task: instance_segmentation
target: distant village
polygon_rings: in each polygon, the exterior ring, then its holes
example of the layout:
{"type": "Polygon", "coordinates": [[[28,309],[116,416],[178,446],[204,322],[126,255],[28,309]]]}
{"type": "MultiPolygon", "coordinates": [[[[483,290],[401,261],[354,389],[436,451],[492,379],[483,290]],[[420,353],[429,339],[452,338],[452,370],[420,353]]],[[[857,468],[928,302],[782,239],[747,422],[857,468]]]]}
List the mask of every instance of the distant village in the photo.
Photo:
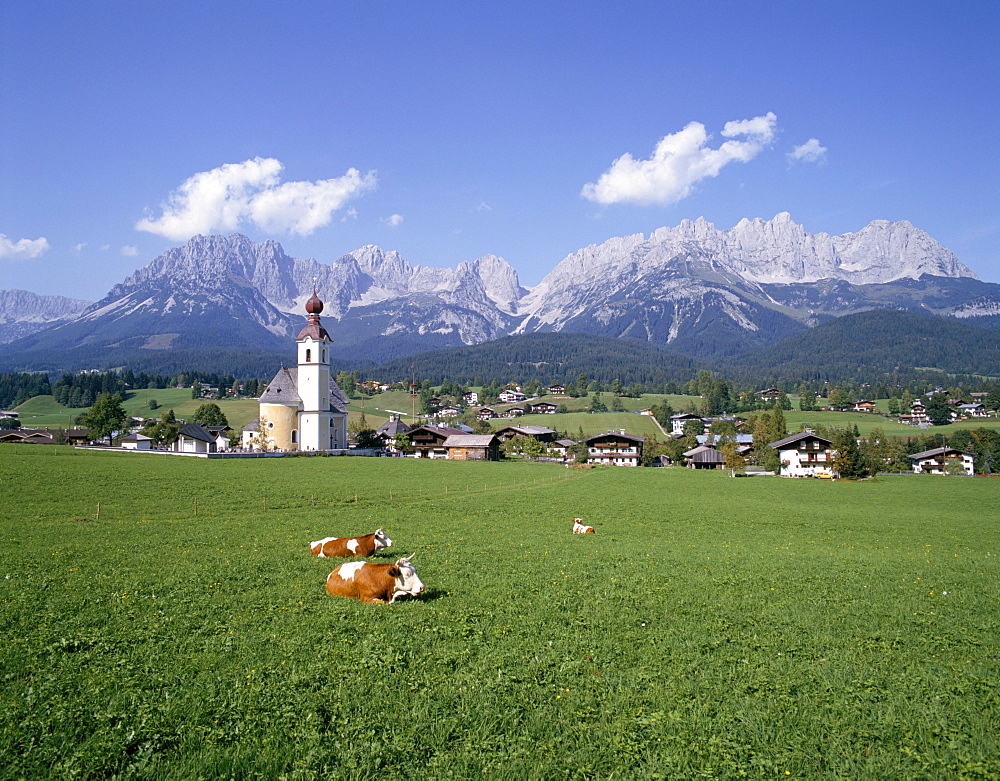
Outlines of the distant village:
{"type": "MultiPolygon", "coordinates": [[[[434,396],[429,382],[383,383],[343,373],[334,378],[330,365],[330,338],[320,319],[324,306],[315,291],[305,305],[306,323],[296,338],[297,365],[280,369],[262,389],[255,380],[241,387],[234,383],[225,393],[257,391],[258,417],[234,433],[215,400],[224,395],[220,388],[196,381],[191,397],[206,400],[190,421],[175,419],[172,410],[152,419],[128,417],[117,394],[106,391],[119,379],[111,372],[100,376],[100,387],[82,389],[68,375],[51,390],[59,402],[79,407],[93,404],[83,419],[88,428],[54,430],[21,428],[18,411],[0,409],[0,443],[70,444],[80,447],[113,447],[129,452],[211,458],[250,458],[307,455],[355,455],[481,461],[513,458],[562,463],[567,467],[682,467],[698,470],[729,469],[732,474],[822,478],[867,476],[879,471],[910,471],[923,474],[976,474],[973,434],[937,444],[909,453],[893,437],[862,437],[848,428],[827,431],[818,426],[788,434],[783,411],[792,409],[785,392],[774,386],[743,395],[742,405],[753,410],[745,416],[675,412],[664,404],[636,412],[651,417],[663,439],[635,435],[622,428],[574,438],[552,427],[514,423],[517,418],[570,412],[565,402],[589,394],[581,375],[582,390],[559,384],[490,385],[489,405],[478,391],[448,383],[434,396]],[[403,422],[404,412],[389,410],[391,417],[376,429],[367,427],[363,412],[348,426],[348,400],[337,379],[355,396],[359,390],[371,396],[400,388],[410,392],[413,424],[403,422]],[[421,419],[414,413],[419,396],[421,419]],[[496,427],[496,419],[513,422],[496,427]]],[[[975,421],[999,413],[1000,388],[972,393],[966,398],[951,397],[940,387],[914,399],[908,392],[888,400],[888,418],[920,429],[957,420],[975,421]]],[[[703,370],[690,389],[701,395],[703,412],[730,397],[727,385],[703,370]]],[[[828,391],[826,410],[881,414],[875,400],[852,400],[841,387],[828,391]]],[[[991,442],[976,444],[1000,468],[1000,433],[990,429],[991,442]]],[[[594,415],[609,411],[596,391],[586,411],[594,415]]],[[[802,412],[816,409],[816,393],[809,392],[799,398],[802,412]]],[[[625,390],[616,379],[611,389],[614,412],[625,390]]],[[[978,471],[991,471],[995,465],[987,462],[978,471]]]]}
{"type": "MultiPolygon", "coordinates": [[[[164,423],[161,418],[131,418],[115,439],[118,449],[135,452],[222,458],[276,457],[309,453],[320,454],[495,461],[504,458],[528,459],[577,467],[606,466],[680,466],[691,469],[729,469],[750,475],[777,474],[790,477],[835,478],[837,449],[832,439],[809,429],[767,443],[781,467],[767,471],[758,461],[753,434],[745,418],[733,416],[704,416],[691,412],[676,413],[656,422],[664,437],[656,445],[675,442],[692,446],[650,456],[643,451],[649,439],[620,429],[575,439],[549,427],[514,422],[525,415],[555,415],[566,410],[558,400],[567,398],[564,384],[545,387],[542,395],[527,396],[521,385],[512,383],[497,394],[499,405],[481,405],[478,391],[469,390],[454,398],[432,395],[426,403],[426,419],[409,426],[400,411],[376,429],[344,434],[337,447],[304,449],[296,441],[282,448],[267,433],[274,413],[267,401],[270,385],[261,396],[261,416],[235,433],[228,425],[176,420],[176,430],[168,443],[158,443],[151,428],[164,423]],[[473,417],[480,425],[472,426],[455,419],[473,417]],[[488,421],[511,420],[498,428],[488,421]]],[[[84,428],[55,430],[19,428],[17,411],[0,409],[0,421],[8,424],[0,432],[0,443],[67,444],[108,449],[91,441],[90,431],[84,428]]],[[[975,474],[975,454],[945,445],[906,455],[913,472],[923,474],[975,474]]],[[[998,415],[986,407],[986,393],[971,393],[974,400],[948,399],[948,416],[953,421],[973,421],[998,415]]],[[[912,401],[908,410],[890,417],[896,421],[925,429],[931,425],[927,404],[934,391],[912,401]]],[[[860,400],[841,407],[820,407],[824,410],[882,414],[874,401],[860,400]]],[[[378,383],[370,380],[358,384],[358,390],[372,394],[409,387],[407,383],[378,383]]],[[[763,406],[778,403],[785,393],[773,387],[756,392],[763,406]]],[[[203,382],[193,390],[208,402],[217,395],[217,389],[203,382]]],[[[332,406],[346,414],[346,399],[341,392],[332,406]]],[[[649,408],[635,413],[656,418],[657,409],[649,408]]]]}

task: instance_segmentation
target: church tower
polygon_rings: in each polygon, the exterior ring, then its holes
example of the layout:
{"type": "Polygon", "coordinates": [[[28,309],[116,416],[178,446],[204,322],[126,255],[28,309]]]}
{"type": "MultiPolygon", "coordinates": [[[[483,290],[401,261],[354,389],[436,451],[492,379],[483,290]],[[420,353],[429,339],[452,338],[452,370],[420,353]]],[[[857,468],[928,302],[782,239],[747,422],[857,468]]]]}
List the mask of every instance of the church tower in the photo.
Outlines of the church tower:
{"type": "Polygon", "coordinates": [[[324,307],[314,288],[313,294],[305,306],[308,317],[307,324],[297,337],[298,353],[297,389],[302,405],[299,413],[298,450],[324,450],[346,446],[346,442],[334,443],[335,435],[331,408],[330,347],[331,341],[329,335],[320,322],[320,315],[324,307]]]}

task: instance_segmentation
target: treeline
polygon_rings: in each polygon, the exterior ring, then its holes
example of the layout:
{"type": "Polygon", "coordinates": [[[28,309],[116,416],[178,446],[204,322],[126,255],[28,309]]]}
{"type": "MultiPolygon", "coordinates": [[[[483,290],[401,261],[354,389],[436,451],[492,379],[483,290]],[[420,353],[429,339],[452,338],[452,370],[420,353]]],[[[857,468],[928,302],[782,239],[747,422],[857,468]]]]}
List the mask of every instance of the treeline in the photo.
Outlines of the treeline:
{"type": "Polygon", "coordinates": [[[46,373],[1,373],[0,378],[0,408],[16,407],[34,396],[51,394],[50,382],[46,373]]]}
{"type": "Polygon", "coordinates": [[[48,374],[85,371],[95,367],[128,366],[132,371],[172,375],[194,369],[237,376],[272,377],[282,364],[295,365],[295,350],[279,352],[255,352],[250,349],[171,349],[167,350],[127,349],[116,347],[87,347],[70,349],[48,348],[20,352],[13,356],[0,356],[0,367],[12,372],[22,367],[52,367],[48,374]]]}
{"type": "Polygon", "coordinates": [[[445,349],[406,357],[362,370],[362,376],[390,381],[406,381],[412,376],[439,385],[448,377],[459,378],[472,382],[477,378],[490,382],[494,378],[501,382],[537,380],[544,385],[572,383],[583,372],[593,381],[609,384],[617,379],[624,383],[662,388],[667,382],[682,383],[694,377],[706,363],[689,357],[671,354],[648,342],[625,338],[618,339],[578,334],[536,333],[502,339],[477,345],[445,349]]]}
{"type": "Polygon", "coordinates": [[[65,374],[50,386],[46,377],[46,393],[51,393],[61,406],[75,408],[90,407],[100,395],[105,393],[117,395],[123,400],[129,398],[133,391],[141,389],[192,388],[192,397],[201,398],[203,385],[214,389],[214,398],[223,398],[228,395],[255,398],[261,394],[266,386],[266,381],[254,377],[238,378],[233,375],[199,371],[183,371],[174,375],[138,373],[128,369],[121,372],[90,372],[75,374],[65,374]]]}
{"type": "Polygon", "coordinates": [[[927,381],[937,374],[939,384],[943,376],[1000,375],[1000,341],[995,330],[968,324],[955,319],[895,310],[874,310],[837,318],[765,348],[720,361],[716,367],[726,376],[734,378],[770,377],[777,381],[872,382],[894,378],[905,383],[927,381]]]}

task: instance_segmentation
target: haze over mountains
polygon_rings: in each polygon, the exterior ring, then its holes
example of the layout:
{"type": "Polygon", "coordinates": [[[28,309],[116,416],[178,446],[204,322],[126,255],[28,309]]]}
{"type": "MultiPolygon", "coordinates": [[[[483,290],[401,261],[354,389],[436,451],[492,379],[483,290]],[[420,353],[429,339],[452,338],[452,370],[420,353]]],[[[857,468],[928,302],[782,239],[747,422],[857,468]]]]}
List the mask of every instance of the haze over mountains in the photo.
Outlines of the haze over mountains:
{"type": "Polygon", "coordinates": [[[291,340],[301,327],[303,304],[315,285],[325,305],[322,319],[334,342],[336,360],[354,365],[374,364],[428,350],[477,344],[516,334],[559,332],[640,339],[673,353],[711,361],[748,353],[835,317],[871,309],[900,309],[959,318],[971,323],[995,327],[1000,319],[1000,285],[982,282],[955,255],[911,223],[876,220],[858,232],[837,236],[808,233],[785,212],[770,220],[744,220],[725,231],[702,219],[585,247],[561,261],[533,290],[521,286],[514,267],[493,254],[447,269],[413,266],[396,252],[369,245],[327,263],[288,257],[277,241],[254,242],[243,236],[197,236],[160,256],[116,286],[102,300],[84,308],[84,302],[0,290],[0,365],[7,370],[153,365],[168,359],[218,362],[240,355],[291,356],[291,340]]]}

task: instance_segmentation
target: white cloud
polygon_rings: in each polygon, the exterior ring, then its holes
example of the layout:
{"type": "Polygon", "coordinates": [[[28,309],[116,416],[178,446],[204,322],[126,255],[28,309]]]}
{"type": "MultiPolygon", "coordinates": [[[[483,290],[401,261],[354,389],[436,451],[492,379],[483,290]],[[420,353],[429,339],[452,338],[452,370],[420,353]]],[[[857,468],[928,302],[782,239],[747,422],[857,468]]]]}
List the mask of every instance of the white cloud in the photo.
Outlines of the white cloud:
{"type": "Polygon", "coordinates": [[[24,260],[37,258],[49,250],[50,246],[47,240],[43,237],[34,240],[26,239],[20,239],[16,242],[7,238],[4,234],[0,234],[0,258],[10,258],[16,260],[24,260]]]}
{"type": "Polygon", "coordinates": [[[628,203],[642,205],[675,203],[688,196],[697,182],[705,178],[716,176],[725,165],[732,162],[748,162],[773,141],[777,120],[776,114],[770,113],[747,120],[726,122],[721,135],[729,139],[743,136],[746,140],[727,140],[716,149],[707,146],[710,137],[701,123],[692,121],[682,129],[661,139],[649,160],[637,160],[627,153],[615,160],[607,171],[601,175],[597,182],[584,185],[580,194],[584,197],[601,204],[628,203]]]}
{"type": "Polygon", "coordinates": [[[790,162],[821,162],[825,161],[828,149],[820,144],[819,139],[812,138],[803,144],[795,147],[787,156],[790,162]]]}
{"type": "Polygon", "coordinates": [[[382,221],[392,227],[395,227],[401,224],[404,220],[403,216],[397,213],[387,218],[382,218],[382,221]]]}
{"type": "Polygon", "coordinates": [[[355,219],[359,216],[357,210],[352,207],[352,208],[347,209],[344,215],[341,219],[341,222],[346,222],[350,219],[355,219]]]}
{"type": "Polygon", "coordinates": [[[82,242],[74,245],[73,249],[76,254],[80,254],[85,247],[87,246],[87,242],[82,242]]]}
{"type": "Polygon", "coordinates": [[[138,247],[134,245],[125,245],[121,247],[120,252],[122,256],[130,257],[134,257],[138,255],[138,247]]]}
{"type": "Polygon", "coordinates": [[[484,201],[482,201],[479,205],[475,207],[474,211],[481,212],[487,211],[491,211],[494,209],[484,201]]]}
{"type": "Polygon", "coordinates": [[[103,244],[100,248],[101,251],[106,251],[110,249],[110,245],[108,244],[103,244]]]}
{"type": "Polygon", "coordinates": [[[362,176],[357,169],[351,168],[342,177],[312,182],[304,181],[280,183],[280,175],[284,167],[277,159],[258,157],[241,163],[226,164],[209,171],[197,173],[181,184],[162,206],[163,214],[157,219],[146,217],[135,224],[136,229],[153,233],[174,240],[182,240],[199,233],[237,230],[241,224],[249,223],[268,233],[294,233],[308,235],[331,222],[332,214],[352,198],[377,184],[374,170],[362,176]]]}

